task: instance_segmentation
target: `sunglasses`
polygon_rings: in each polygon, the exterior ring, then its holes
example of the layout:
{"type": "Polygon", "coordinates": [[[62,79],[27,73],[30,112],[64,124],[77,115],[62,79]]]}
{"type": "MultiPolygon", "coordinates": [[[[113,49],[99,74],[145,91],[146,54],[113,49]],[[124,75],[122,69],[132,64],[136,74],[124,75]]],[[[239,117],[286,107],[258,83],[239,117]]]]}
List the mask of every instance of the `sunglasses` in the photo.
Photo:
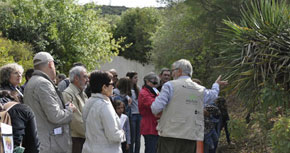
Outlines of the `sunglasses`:
{"type": "Polygon", "coordinates": [[[155,81],[150,81],[153,85],[157,85],[159,83],[155,81]]]}
{"type": "Polygon", "coordinates": [[[115,83],[111,82],[107,84],[110,85],[114,86],[114,84],[115,83]]]}

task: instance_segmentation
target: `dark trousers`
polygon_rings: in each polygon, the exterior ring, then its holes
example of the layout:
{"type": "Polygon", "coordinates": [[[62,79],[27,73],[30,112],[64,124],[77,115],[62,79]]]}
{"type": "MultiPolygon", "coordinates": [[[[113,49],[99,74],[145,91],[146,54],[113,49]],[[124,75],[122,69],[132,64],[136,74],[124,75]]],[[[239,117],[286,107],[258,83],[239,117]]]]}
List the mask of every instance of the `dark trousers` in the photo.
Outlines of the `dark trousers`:
{"type": "Polygon", "coordinates": [[[131,138],[130,153],[139,153],[140,151],[140,142],[141,136],[140,131],[141,115],[139,114],[132,114],[131,121],[130,120],[131,124],[130,128],[131,134],[131,138]]]}
{"type": "Polygon", "coordinates": [[[81,153],[82,151],[83,145],[85,141],[85,139],[84,138],[72,137],[72,153],[81,153]]]}
{"type": "Polygon", "coordinates": [[[157,153],[196,153],[196,142],[195,140],[177,139],[179,138],[162,137],[160,136],[158,140],[158,144],[157,153]]]}
{"type": "Polygon", "coordinates": [[[157,147],[158,137],[160,136],[156,135],[142,135],[144,136],[145,146],[145,153],[156,153],[157,151],[157,147]]]}
{"type": "Polygon", "coordinates": [[[219,122],[216,126],[216,130],[219,138],[221,133],[221,132],[223,128],[224,128],[226,136],[226,138],[229,145],[231,142],[230,138],[230,134],[228,130],[227,123],[227,121],[223,120],[222,119],[220,116],[220,121],[219,122]]]}
{"type": "Polygon", "coordinates": [[[122,144],[121,142],[121,145],[123,153],[129,153],[129,148],[127,151],[126,145],[127,147],[127,142],[123,142],[122,144]]]}

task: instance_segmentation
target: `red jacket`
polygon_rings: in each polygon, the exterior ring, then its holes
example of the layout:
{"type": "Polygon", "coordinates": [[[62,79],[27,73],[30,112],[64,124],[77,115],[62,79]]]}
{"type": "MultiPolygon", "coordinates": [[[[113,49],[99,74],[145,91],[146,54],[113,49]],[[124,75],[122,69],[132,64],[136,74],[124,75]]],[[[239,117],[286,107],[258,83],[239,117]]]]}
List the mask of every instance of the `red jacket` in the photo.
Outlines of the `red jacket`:
{"type": "Polygon", "coordinates": [[[156,97],[156,95],[152,93],[151,93],[149,89],[145,87],[143,87],[140,92],[138,98],[138,105],[139,111],[142,117],[141,122],[140,133],[143,135],[158,135],[158,133],[156,129],[157,125],[157,118],[152,114],[151,109],[151,105],[154,101],[156,97]]]}

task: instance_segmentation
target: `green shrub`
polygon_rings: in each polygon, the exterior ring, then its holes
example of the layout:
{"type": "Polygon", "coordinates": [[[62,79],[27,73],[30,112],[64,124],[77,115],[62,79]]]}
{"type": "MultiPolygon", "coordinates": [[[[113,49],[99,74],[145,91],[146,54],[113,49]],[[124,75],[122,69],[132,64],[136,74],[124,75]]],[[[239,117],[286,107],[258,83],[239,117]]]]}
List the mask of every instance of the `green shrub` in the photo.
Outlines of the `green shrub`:
{"type": "MultiPolygon", "coordinates": [[[[26,43],[9,40],[5,38],[0,37],[0,67],[6,64],[15,62],[19,64],[20,65],[22,65],[25,71],[30,68],[33,68],[33,54],[31,45],[26,43]]],[[[25,80],[21,81],[24,82],[24,81],[25,80]]]]}
{"type": "Polygon", "coordinates": [[[247,136],[248,132],[247,125],[245,120],[237,119],[231,119],[229,122],[229,130],[232,138],[237,141],[239,142],[243,141],[246,136],[247,136]]]}
{"type": "Polygon", "coordinates": [[[274,126],[271,131],[271,140],[273,151],[276,153],[284,153],[289,152],[290,148],[290,118],[288,117],[280,117],[278,121],[274,124],[274,126]]]}

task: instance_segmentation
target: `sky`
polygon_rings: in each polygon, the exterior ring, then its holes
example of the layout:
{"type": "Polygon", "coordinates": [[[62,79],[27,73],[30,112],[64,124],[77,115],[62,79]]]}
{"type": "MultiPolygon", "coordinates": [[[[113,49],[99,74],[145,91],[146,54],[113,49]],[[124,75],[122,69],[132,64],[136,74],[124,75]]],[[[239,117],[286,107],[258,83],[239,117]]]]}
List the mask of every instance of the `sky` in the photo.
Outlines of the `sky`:
{"type": "Polygon", "coordinates": [[[135,7],[158,7],[165,6],[160,4],[154,0],[78,0],[79,2],[79,4],[83,4],[87,3],[94,2],[99,5],[107,5],[111,4],[113,6],[118,6],[135,7]]]}

